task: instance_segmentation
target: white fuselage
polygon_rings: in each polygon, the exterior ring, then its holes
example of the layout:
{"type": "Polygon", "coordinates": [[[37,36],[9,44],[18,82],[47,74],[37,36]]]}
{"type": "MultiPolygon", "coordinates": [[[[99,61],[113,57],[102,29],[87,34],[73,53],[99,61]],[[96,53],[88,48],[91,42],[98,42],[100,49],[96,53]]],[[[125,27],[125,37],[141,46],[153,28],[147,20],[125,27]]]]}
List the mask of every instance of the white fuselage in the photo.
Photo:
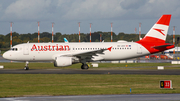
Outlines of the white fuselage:
{"type": "MultiPolygon", "coordinates": [[[[92,51],[104,49],[107,49],[102,52],[104,53],[97,53],[93,55],[92,56],[91,60],[93,61],[102,60],[119,60],[128,59],[145,55],[150,54],[150,52],[145,48],[141,45],[137,43],[133,42],[91,42],[85,43],[81,42],[83,43],[26,43],[17,45],[11,48],[14,50],[10,50],[4,53],[3,55],[6,59],[18,61],[54,61],[57,56],[72,56],[72,57],[77,54],[85,53],[92,52],[92,51]],[[110,51],[106,48],[110,48],[108,47],[112,47],[110,51]]],[[[85,54],[84,57],[89,57],[85,54]]],[[[82,58],[83,58],[83,57],[79,57],[82,58]]]]}
{"type": "Polygon", "coordinates": [[[173,53],[174,50],[175,53],[180,52],[180,47],[176,47],[168,50],[165,50],[164,53],[173,53]]]}

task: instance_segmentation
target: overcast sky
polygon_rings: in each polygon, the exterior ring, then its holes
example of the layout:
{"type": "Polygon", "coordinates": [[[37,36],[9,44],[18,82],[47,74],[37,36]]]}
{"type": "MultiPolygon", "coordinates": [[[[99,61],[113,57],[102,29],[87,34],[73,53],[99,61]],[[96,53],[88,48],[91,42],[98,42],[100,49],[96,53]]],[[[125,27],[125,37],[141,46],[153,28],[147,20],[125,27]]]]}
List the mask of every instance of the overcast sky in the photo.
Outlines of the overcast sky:
{"type": "Polygon", "coordinates": [[[92,32],[100,31],[107,32],[111,31],[111,21],[113,24],[113,30],[117,35],[119,32],[130,33],[135,33],[135,28],[139,29],[139,23],[142,23],[141,27],[142,33],[147,33],[157,20],[164,14],[172,14],[172,17],[168,34],[173,34],[172,26],[176,26],[176,34],[180,34],[180,0],[0,0],[0,34],[7,35],[10,31],[10,22],[13,22],[13,32],[17,32],[21,34],[33,33],[38,31],[38,26],[37,21],[40,21],[40,32],[52,32],[52,22],[54,22],[54,33],[59,32],[63,34],[70,34],[79,32],[79,28],[78,22],[81,22],[81,33],[89,33],[90,29],[90,23],[92,23],[92,32]]]}

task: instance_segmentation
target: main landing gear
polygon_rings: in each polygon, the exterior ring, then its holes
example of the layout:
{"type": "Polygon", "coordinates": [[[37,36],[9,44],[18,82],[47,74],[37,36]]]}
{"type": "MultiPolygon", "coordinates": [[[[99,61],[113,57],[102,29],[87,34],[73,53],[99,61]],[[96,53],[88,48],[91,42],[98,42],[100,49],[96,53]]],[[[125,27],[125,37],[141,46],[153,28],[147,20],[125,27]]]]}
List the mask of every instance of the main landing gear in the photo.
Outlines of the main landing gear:
{"type": "Polygon", "coordinates": [[[88,69],[90,67],[86,64],[82,63],[81,68],[82,69],[88,69]]]}
{"type": "Polygon", "coordinates": [[[27,61],[26,61],[25,65],[24,70],[29,70],[28,64],[30,63],[27,61]]]}

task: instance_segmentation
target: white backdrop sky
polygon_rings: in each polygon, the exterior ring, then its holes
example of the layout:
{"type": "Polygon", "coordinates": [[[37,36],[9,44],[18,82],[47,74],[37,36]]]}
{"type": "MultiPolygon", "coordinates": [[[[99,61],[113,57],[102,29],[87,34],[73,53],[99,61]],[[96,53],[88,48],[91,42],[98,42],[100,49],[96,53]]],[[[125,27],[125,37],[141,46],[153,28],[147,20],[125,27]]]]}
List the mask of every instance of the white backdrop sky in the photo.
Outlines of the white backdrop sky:
{"type": "Polygon", "coordinates": [[[161,15],[166,14],[172,14],[172,17],[168,34],[173,34],[172,26],[176,26],[176,34],[180,34],[180,0],[0,0],[0,34],[7,35],[10,31],[10,22],[14,22],[13,27],[13,31],[21,34],[32,33],[37,32],[38,28],[36,27],[38,26],[37,21],[40,21],[40,32],[51,32],[52,28],[52,22],[54,22],[54,33],[59,32],[63,34],[67,34],[78,33],[79,28],[78,22],[81,22],[81,33],[89,33],[90,24],[88,23],[92,23],[92,32],[100,31],[105,32],[109,32],[111,29],[111,21],[113,24],[113,30],[117,35],[119,32],[130,33],[134,33],[135,28],[139,29],[139,23],[142,22],[141,29],[143,34],[147,33],[150,28],[151,28],[161,15]]]}

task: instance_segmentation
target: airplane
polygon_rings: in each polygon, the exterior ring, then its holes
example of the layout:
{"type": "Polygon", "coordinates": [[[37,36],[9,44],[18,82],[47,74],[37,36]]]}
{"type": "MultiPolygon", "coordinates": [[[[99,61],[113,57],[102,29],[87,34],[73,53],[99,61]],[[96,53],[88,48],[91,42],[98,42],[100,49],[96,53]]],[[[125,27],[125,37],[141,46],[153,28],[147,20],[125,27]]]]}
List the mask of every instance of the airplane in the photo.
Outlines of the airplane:
{"type": "Polygon", "coordinates": [[[160,17],[160,18],[147,33],[144,38],[136,42],[121,42],[123,41],[115,42],[78,42],[60,43],[56,42],[52,43],[24,43],[13,46],[13,47],[2,55],[6,59],[16,61],[21,61],[25,62],[25,66],[24,69],[27,70],[30,68],[28,66],[29,62],[49,61],[54,62],[54,66],[56,67],[60,67],[69,66],[76,63],[82,63],[81,68],[82,69],[87,69],[90,67],[85,63],[95,61],[105,61],[122,60],[134,58],[143,56],[160,52],[173,48],[175,46],[169,43],[165,43],[166,38],[170,22],[171,16],[170,14],[165,14],[160,17]]]}
{"type": "Polygon", "coordinates": [[[165,55],[167,53],[171,53],[176,52],[174,53],[180,52],[180,47],[177,47],[167,50],[164,51],[165,55]]]}
{"type": "Polygon", "coordinates": [[[166,50],[163,52],[164,54],[165,55],[172,59],[175,57],[179,57],[180,55],[178,54],[180,51],[180,47],[176,47],[171,49],[166,50]],[[176,52],[175,53],[175,54],[172,53],[176,52]]]}

